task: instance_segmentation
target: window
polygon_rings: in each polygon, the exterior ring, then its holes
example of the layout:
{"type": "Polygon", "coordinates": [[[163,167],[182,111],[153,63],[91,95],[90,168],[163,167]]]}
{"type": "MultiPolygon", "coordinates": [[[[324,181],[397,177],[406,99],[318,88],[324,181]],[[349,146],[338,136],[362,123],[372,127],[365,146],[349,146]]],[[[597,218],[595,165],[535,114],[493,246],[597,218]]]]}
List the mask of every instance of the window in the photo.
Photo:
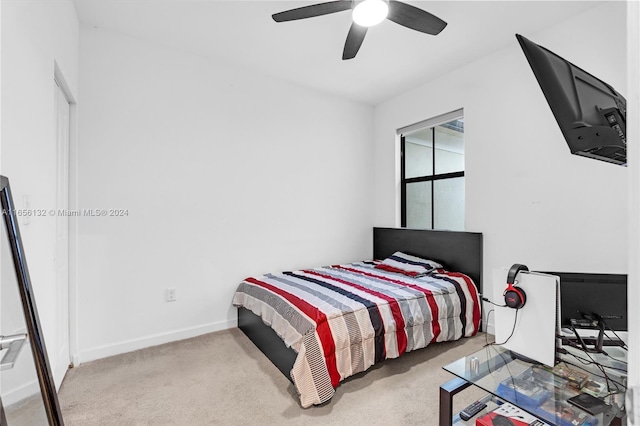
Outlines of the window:
{"type": "Polygon", "coordinates": [[[461,109],[399,130],[401,139],[401,223],[403,227],[429,229],[464,230],[465,183],[464,178],[465,163],[464,152],[464,121],[461,109]]]}

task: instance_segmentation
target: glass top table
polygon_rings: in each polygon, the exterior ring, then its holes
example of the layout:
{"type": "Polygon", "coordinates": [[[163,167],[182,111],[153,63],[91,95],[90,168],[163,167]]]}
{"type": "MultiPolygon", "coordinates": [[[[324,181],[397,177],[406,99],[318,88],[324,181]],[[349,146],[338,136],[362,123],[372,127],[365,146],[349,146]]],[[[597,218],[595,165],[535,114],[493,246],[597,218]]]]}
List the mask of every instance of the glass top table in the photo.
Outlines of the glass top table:
{"type": "Polygon", "coordinates": [[[564,426],[596,426],[616,424],[624,414],[624,402],[626,379],[626,351],[621,348],[607,348],[607,355],[588,353],[569,347],[564,349],[559,362],[553,369],[522,357],[516,353],[495,345],[489,345],[476,352],[445,366],[443,369],[459,377],[441,386],[440,395],[440,425],[452,424],[451,399],[455,394],[472,385],[480,388],[487,392],[490,397],[497,401],[510,403],[528,412],[549,424],[564,426]],[[590,413],[569,402],[569,398],[577,398],[578,403],[588,397],[580,397],[581,394],[588,394],[598,398],[607,404],[590,408],[590,413]],[[600,369],[595,362],[604,367],[600,369]]]}

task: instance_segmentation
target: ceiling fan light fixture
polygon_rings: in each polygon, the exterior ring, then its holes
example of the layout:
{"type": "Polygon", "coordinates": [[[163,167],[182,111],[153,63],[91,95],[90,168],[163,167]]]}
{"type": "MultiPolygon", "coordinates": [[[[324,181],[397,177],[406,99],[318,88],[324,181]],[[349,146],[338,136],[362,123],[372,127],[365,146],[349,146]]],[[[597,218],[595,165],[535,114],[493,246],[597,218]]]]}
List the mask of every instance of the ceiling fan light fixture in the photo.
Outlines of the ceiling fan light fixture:
{"type": "Polygon", "coordinates": [[[376,25],[383,21],[388,15],[388,5],[386,1],[382,0],[364,0],[355,6],[352,13],[353,21],[360,26],[368,27],[376,25]]]}
{"type": "Polygon", "coordinates": [[[377,24],[387,19],[399,25],[413,30],[432,35],[437,35],[447,26],[446,22],[426,11],[398,0],[333,0],[296,8],[273,14],[272,17],[275,22],[281,22],[292,21],[320,16],[351,10],[353,19],[344,46],[342,60],[354,59],[362,44],[369,27],[377,24]]]}

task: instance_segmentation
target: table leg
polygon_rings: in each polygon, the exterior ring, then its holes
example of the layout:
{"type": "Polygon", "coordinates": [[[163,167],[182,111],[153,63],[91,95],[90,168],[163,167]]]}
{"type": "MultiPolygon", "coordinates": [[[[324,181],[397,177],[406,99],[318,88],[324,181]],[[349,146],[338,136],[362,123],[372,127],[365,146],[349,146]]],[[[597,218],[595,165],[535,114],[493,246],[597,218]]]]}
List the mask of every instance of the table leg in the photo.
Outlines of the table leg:
{"type": "Polygon", "coordinates": [[[452,426],[453,408],[453,396],[472,385],[471,383],[460,378],[455,378],[440,386],[439,407],[439,426],[452,426]]]}

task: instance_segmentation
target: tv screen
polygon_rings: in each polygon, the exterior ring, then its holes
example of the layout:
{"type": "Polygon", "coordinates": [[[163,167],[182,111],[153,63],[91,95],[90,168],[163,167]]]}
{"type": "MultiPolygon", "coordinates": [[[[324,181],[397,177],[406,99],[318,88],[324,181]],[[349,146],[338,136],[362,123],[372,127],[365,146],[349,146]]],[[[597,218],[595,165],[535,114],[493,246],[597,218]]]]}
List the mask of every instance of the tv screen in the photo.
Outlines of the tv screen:
{"type": "Polygon", "coordinates": [[[626,99],[608,84],[556,54],[516,33],[517,39],[529,63],[560,128],[572,154],[626,166],[626,99]]]}

